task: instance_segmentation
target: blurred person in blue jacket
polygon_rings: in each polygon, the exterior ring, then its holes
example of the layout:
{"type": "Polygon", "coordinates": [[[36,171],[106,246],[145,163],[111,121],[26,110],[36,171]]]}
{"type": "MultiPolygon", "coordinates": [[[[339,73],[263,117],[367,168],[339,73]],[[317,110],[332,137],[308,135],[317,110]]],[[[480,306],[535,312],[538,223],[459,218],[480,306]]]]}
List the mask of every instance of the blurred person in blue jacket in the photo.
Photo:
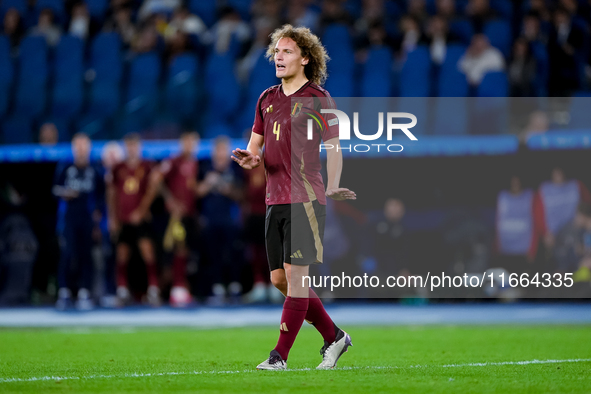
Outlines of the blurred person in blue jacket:
{"type": "Polygon", "coordinates": [[[240,215],[239,207],[237,202],[243,198],[243,173],[241,168],[230,160],[230,140],[222,135],[215,140],[210,160],[199,165],[198,195],[202,200],[202,215],[204,219],[204,232],[207,258],[209,263],[213,297],[209,300],[214,304],[224,303],[227,292],[236,299],[242,292],[241,279],[240,253],[236,252],[238,248],[240,228],[238,222],[240,215]],[[228,292],[223,283],[228,283],[228,292]]]}
{"type": "Polygon", "coordinates": [[[91,141],[87,135],[80,133],[74,136],[72,140],[73,161],[69,160],[59,163],[56,169],[54,184],[52,191],[54,195],[60,199],[58,211],[58,230],[61,252],[58,270],[58,299],[56,305],[57,309],[65,309],[70,306],[72,298],[72,290],[78,290],[76,305],[78,309],[90,309],[94,306],[90,290],[93,277],[93,267],[91,253],[93,242],[93,232],[99,227],[104,207],[105,185],[102,171],[96,164],[90,163],[91,141]]]}

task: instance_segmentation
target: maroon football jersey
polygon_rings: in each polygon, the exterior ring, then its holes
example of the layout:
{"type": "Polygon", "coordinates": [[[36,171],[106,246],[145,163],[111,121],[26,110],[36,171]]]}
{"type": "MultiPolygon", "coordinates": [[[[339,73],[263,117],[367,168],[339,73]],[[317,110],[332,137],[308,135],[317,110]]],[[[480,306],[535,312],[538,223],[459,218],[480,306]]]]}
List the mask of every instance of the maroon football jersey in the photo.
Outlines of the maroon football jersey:
{"type": "Polygon", "coordinates": [[[143,161],[133,169],[125,162],[121,162],[113,168],[111,175],[107,177],[107,181],[111,183],[115,188],[116,194],[116,213],[119,220],[123,223],[129,223],[129,217],[131,213],[138,208],[147,190],[149,180],[149,176],[152,166],[148,161],[143,161]]]}
{"type": "Polygon", "coordinates": [[[165,182],[170,192],[175,199],[184,205],[184,209],[187,215],[193,215],[195,212],[195,200],[196,198],[194,186],[196,183],[198,168],[197,159],[180,156],[172,159],[163,161],[159,169],[163,173],[165,182]]]}
{"type": "Polygon", "coordinates": [[[296,92],[287,97],[283,92],[282,85],[276,85],[264,91],[259,98],[256,109],[253,132],[264,136],[264,163],[267,177],[266,196],[266,204],[270,205],[317,201],[322,204],[326,204],[325,189],[320,171],[321,165],[319,154],[320,143],[339,136],[339,131],[335,114],[320,114],[321,108],[330,109],[335,108],[334,102],[327,91],[309,80],[296,92]],[[307,130],[308,118],[313,120],[313,132],[312,139],[308,139],[307,130]]]}

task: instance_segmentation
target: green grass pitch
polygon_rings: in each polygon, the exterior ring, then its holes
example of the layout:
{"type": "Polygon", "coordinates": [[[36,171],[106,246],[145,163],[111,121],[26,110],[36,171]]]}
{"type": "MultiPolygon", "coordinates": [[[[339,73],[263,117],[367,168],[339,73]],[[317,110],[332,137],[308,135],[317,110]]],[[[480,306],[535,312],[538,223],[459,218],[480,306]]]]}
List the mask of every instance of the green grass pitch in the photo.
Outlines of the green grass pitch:
{"type": "Polygon", "coordinates": [[[313,370],[321,360],[319,352],[322,342],[320,335],[311,327],[303,328],[290,354],[287,371],[256,371],[255,366],[265,358],[275,342],[279,329],[265,328],[194,330],[185,328],[151,329],[0,329],[0,393],[49,392],[61,393],[107,392],[112,393],[143,392],[296,393],[368,393],[389,392],[412,393],[438,392],[551,393],[556,392],[591,393],[591,326],[465,326],[345,327],[351,335],[354,345],[340,360],[337,369],[329,371],[313,370]],[[514,362],[528,361],[522,365],[514,362]]]}

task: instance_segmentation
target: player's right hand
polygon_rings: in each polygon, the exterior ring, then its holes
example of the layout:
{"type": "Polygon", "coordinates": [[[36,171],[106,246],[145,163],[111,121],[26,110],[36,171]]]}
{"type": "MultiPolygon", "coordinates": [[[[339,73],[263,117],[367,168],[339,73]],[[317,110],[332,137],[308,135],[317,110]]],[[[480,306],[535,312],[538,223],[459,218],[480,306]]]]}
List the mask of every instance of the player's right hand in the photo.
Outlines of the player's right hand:
{"type": "Polygon", "coordinates": [[[247,150],[241,149],[236,149],[232,151],[233,155],[231,158],[243,168],[248,170],[256,168],[261,164],[261,158],[259,155],[255,155],[251,152],[247,150]]]}

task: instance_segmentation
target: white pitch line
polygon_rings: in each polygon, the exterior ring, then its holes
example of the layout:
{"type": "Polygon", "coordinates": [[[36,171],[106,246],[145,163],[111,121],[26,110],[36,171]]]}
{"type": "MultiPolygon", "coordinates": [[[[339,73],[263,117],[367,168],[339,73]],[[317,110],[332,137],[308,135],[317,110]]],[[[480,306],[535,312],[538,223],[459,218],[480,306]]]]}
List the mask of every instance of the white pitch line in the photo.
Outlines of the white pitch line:
{"type": "MultiPolygon", "coordinates": [[[[0,378],[0,383],[22,382],[45,381],[78,380],[121,378],[153,377],[166,376],[197,375],[237,374],[259,372],[255,369],[249,369],[246,370],[208,371],[174,372],[150,373],[138,373],[115,375],[92,375],[80,377],[69,377],[51,376],[24,378],[0,378]]],[[[501,366],[504,365],[522,365],[543,364],[566,363],[591,362],[591,359],[538,360],[523,361],[490,362],[478,363],[452,364],[438,366],[420,365],[413,365],[405,367],[391,366],[385,366],[345,367],[339,368],[336,370],[377,370],[398,369],[439,367],[446,368],[469,367],[501,366]]],[[[276,371],[279,372],[299,372],[316,370],[311,368],[303,368],[299,369],[289,369],[285,371],[276,371]]]]}

